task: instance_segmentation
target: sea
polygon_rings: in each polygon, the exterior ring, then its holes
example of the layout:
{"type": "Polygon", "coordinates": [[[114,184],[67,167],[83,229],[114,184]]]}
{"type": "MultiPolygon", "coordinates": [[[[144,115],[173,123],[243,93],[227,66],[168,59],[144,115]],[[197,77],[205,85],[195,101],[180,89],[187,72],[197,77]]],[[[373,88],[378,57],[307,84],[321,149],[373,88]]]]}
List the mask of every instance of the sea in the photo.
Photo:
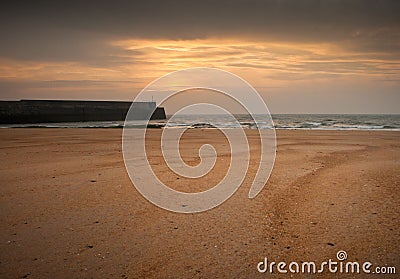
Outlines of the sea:
{"type": "MultiPolygon", "coordinates": [[[[269,117],[260,115],[257,116],[258,129],[270,129],[273,127],[277,129],[304,130],[377,130],[400,131],[400,114],[316,114],[272,114],[273,125],[269,117]]],[[[169,117],[165,120],[151,120],[147,128],[172,128],[176,127],[199,128],[238,128],[239,123],[241,128],[248,129],[257,129],[257,125],[250,115],[235,115],[237,122],[223,115],[206,115],[181,115],[169,117]]],[[[100,121],[96,122],[80,122],[58,123],[18,124],[0,124],[0,128],[107,128],[140,127],[141,123],[118,121],[100,121]]]]}

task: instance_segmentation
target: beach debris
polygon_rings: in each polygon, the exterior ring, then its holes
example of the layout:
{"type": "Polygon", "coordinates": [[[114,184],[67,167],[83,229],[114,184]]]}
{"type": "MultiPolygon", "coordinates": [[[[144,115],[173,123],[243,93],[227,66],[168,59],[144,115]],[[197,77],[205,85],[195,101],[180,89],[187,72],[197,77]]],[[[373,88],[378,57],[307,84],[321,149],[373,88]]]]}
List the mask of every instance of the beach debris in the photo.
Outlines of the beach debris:
{"type": "Polygon", "coordinates": [[[334,244],[329,242],[328,241],[327,245],[332,246],[334,246],[334,244]]]}
{"type": "Polygon", "coordinates": [[[93,180],[91,180],[89,181],[93,183],[97,181],[95,179],[91,179],[93,180]]]}
{"type": "Polygon", "coordinates": [[[86,246],[91,249],[95,246],[92,245],[88,245],[86,246]]]}

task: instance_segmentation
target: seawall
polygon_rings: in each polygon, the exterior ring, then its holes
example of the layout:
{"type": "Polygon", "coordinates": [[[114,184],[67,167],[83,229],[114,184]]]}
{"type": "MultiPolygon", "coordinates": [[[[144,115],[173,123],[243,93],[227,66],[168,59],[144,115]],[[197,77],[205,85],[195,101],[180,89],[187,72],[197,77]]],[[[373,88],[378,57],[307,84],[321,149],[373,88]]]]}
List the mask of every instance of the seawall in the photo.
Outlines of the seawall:
{"type": "MultiPolygon", "coordinates": [[[[50,100],[21,100],[19,101],[0,101],[0,124],[7,124],[43,123],[68,122],[101,121],[124,121],[127,113],[133,102],[101,101],[84,101],[50,100]]],[[[132,107],[132,113],[129,115],[131,120],[146,118],[150,113],[154,111],[150,119],[166,119],[164,108],[156,106],[156,102],[135,102],[132,107]]]]}

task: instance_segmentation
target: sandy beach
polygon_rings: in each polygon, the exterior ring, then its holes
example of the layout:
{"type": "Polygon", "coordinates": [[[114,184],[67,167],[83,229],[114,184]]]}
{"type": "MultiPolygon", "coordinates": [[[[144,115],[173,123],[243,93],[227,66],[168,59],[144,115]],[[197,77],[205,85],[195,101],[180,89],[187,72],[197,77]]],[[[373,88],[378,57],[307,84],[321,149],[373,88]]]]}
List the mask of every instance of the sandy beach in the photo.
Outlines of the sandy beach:
{"type": "MultiPolygon", "coordinates": [[[[143,198],[133,186],[125,170],[121,147],[121,129],[0,129],[0,144],[0,207],[0,278],[263,278],[275,275],[257,272],[257,264],[266,257],[272,261],[314,261],[319,263],[328,259],[335,259],[338,250],[345,250],[350,261],[370,262],[375,266],[395,266],[400,273],[400,133],[387,131],[309,131],[277,130],[277,157],[272,174],[263,191],[254,199],[248,199],[247,195],[257,167],[257,157],[260,151],[256,131],[247,130],[251,148],[250,168],[242,186],[229,200],[214,209],[199,214],[179,214],[160,209],[143,198]]],[[[163,162],[159,144],[161,129],[152,129],[148,135],[148,147],[151,155],[150,161],[161,180],[178,190],[196,192],[214,186],[223,176],[227,167],[227,141],[215,130],[191,129],[182,139],[182,156],[190,165],[198,163],[198,147],[203,143],[212,143],[220,153],[215,168],[207,177],[196,180],[182,178],[170,172],[163,162]]],[[[332,274],[324,273],[317,276],[333,278],[332,274]]],[[[290,277],[291,273],[284,275],[275,273],[276,277],[290,277]]]]}

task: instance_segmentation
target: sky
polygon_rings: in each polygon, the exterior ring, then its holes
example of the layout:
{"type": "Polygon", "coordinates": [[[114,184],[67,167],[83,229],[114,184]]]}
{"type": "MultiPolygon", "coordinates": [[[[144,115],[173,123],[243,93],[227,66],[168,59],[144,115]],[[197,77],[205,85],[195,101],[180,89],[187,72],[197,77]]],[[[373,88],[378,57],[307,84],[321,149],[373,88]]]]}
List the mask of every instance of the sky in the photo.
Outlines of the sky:
{"type": "MultiPolygon", "coordinates": [[[[252,0],[248,1],[152,1],[71,1],[14,1],[0,6],[0,100],[34,99],[115,100],[131,101],[150,82],[172,71],[193,67],[213,67],[232,72],[249,82],[261,95],[272,113],[400,113],[400,1],[372,0],[325,1],[321,0],[273,1],[252,0]]],[[[165,105],[168,114],[172,113],[191,100],[198,101],[200,92],[191,94],[183,94],[173,102],[165,105]]],[[[205,94],[202,99],[212,98],[205,94]]]]}

